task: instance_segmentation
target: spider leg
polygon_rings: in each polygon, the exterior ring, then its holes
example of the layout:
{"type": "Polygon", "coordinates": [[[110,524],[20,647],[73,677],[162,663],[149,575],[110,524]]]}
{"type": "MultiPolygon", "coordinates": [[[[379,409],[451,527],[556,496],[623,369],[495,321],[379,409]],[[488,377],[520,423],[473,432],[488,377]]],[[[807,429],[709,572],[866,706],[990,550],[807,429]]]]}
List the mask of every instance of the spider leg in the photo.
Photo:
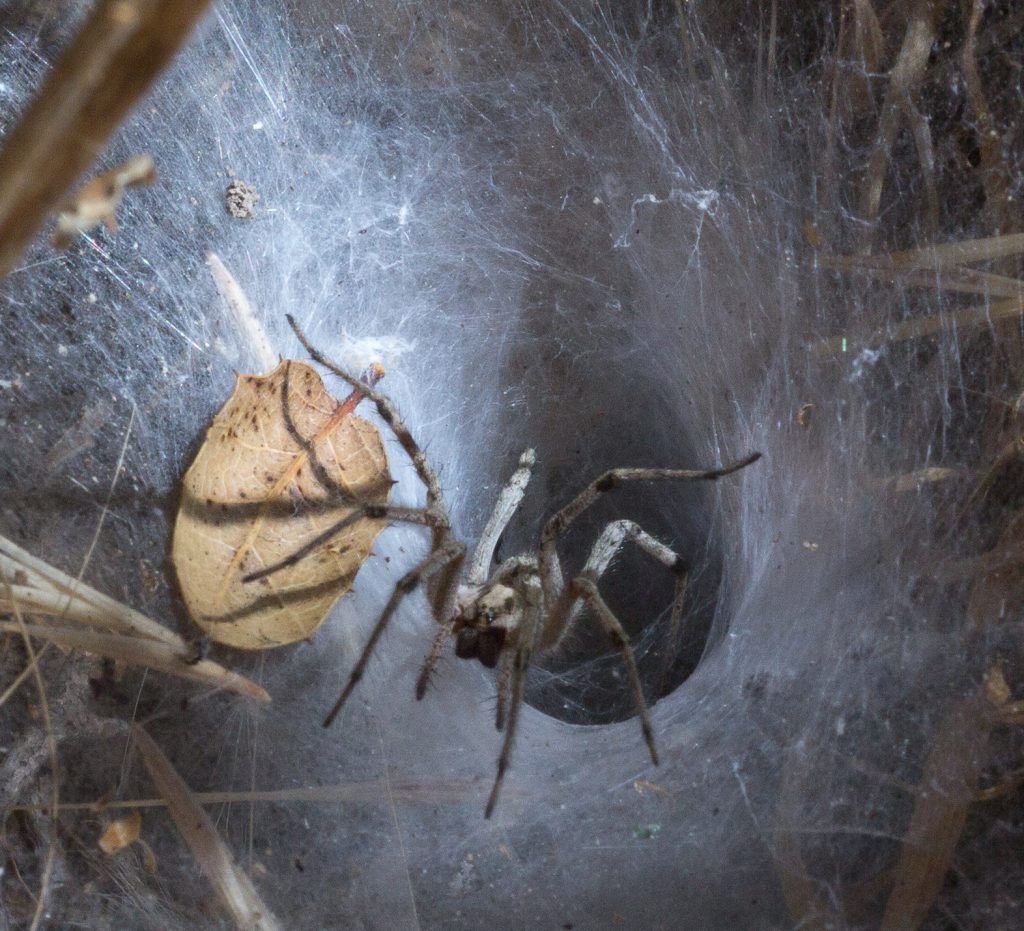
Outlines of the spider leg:
{"type": "Polygon", "coordinates": [[[520,457],[518,467],[501,491],[470,561],[467,576],[467,583],[471,585],[482,585],[486,579],[488,570],[492,562],[497,542],[522,500],[536,460],[533,449],[526,449],[520,457]]]}
{"type": "Polygon", "coordinates": [[[508,716],[502,748],[498,759],[496,776],[485,810],[485,818],[490,818],[497,803],[509,764],[516,734],[526,679],[532,657],[542,602],[542,592],[536,579],[532,576],[521,585],[525,605],[524,616],[511,667],[511,684],[508,705],[508,716]]]}
{"type": "Polygon", "coordinates": [[[422,700],[426,692],[430,678],[439,660],[443,647],[455,624],[459,577],[464,558],[465,546],[451,537],[445,545],[458,548],[458,554],[445,565],[440,575],[441,581],[433,603],[434,616],[439,622],[439,629],[435,635],[431,649],[426,658],[417,681],[415,692],[417,700],[422,700]]]}
{"type": "Polygon", "coordinates": [[[399,580],[358,659],[339,698],[324,720],[323,726],[328,727],[341,710],[361,678],[376,645],[392,618],[402,600],[424,580],[440,570],[462,559],[465,549],[463,544],[455,540],[451,540],[439,549],[432,550],[428,556],[399,580]]]}
{"type": "Polygon", "coordinates": [[[711,470],[685,470],[646,468],[620,468],[609,470],[592,482],[570,502],[551,517],[546,523],[541,534],[540,553],[540,568],[545,600],[550,605],[555,604],[562,593],[561,572],[556,551],[556,541],[580,515],[590,507],[604,494],[613,490],[624,482],[643,481],[713,481],[738,471],[758,460],[762,453],[755,452],[730,464],[711,470]]]}
{"type": "Polygon", "coordinates": [[[422,700],[426,693],[430,679],[439,660],[448,637],[452,631],[454,620],[449,620],[439,626],[432,642],[432,646],[423,663],[417,682],[415,692],[417,700],[422,700]]]}
{"type": "Polygon", "coordinates": [[[296,564],[353,524],[365,518],[372,519],[386,519],[398,522],[418,524],[434,527],[447,525],[446,518],[432,509],[417,508],[380,504],[367,504],[358,507],[336,522],[281,561],[244,576],[242,581],[246,583],[268,577],[288,567],[296,564]]]}
{"type": "Polygon", "coordinates": [[[572,590],[591,607],[602,626],[620,650],[634,696],[643,735],[653,763],[657,766],[659,762],[648,710],[636,666],[633,652],[625,632],[620,623],[601,596],[593,579],[586,576],[580,576],[572,581],[572,590]]]}
{"type": "MultiPolygon", "coordinates": [[[[618,552],[627,543],[632,543],[677,575],[670,622],[670,643],[675,643],[681,621],[683,604],[688,578],[688,565],[673,550],[649,534],[632,520],[618,520],[607,525],[594,545],[580,575],[597,581],[607,571],[618,552]]],[[[549,612],[539,646],[541,650],[555,649],[577,619],[582,605],[581,597],[570,590],[562,590],[558,600],[549,612]]]]}
{"type": "MultiPolygon", "coordinates": [[[[380,417],[388,426],[409,458],[426,490],[426,510],[438,515],[439,520],[431,524],[431,550],[440,550],[453,540],[442,493],[436,472],[422,449],[413,437],[393,402],[385,395],[379,392],[367,381],[354,376],[332,361],[312,345],[292,315],[286,315],[286,319],[311,358],[345,381],[374,404],[380,417]]],[[[428,587],[428,595],[435,618],[441,618],[441,604],[449,587],[457,579],[457,573],[450,567],[445,567],[439,580],[428,587]]]]}
{"type": "Polygon", "coordinates": [[[496,703],[495,726],[498,731],[502,731],[505,727],[509,687],[516,654],[511,651],[505,651],[500,663],[496,694],[496,703]]]}
{"type": "Polygon", "coordinates": [[[437,476],[426,456],[409,431],[393,402],[367,382],[351,375],[324,355],[311,344],[292,315],[285,315],[288,322],[310,357],[356,389],[366,398],[373,402],[380,416],[391,429],[411,461],[426,489],[428,508],[434,508],[443,513],[443,498],[437,476]]]}

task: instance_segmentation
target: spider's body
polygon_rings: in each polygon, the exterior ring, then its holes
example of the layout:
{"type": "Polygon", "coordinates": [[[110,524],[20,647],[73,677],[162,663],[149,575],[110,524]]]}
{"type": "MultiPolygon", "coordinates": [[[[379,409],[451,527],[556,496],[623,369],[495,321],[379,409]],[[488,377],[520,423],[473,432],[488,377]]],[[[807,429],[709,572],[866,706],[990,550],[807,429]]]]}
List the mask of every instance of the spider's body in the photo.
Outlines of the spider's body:
{"type": "Polygon", "coordinates": [[[455,654],[461,659],[478,659],[481,664],[489,668],[496,667],[503,649],[515,647],[519,628],[525,607],[521,596],[515,589],[504,584],[497,583],[488,587],[470,586],[460,586],[457,598],[459,609],[452,628],[455,639],[455,654]]]}
{"type": "Polygon", "coordinates": [[[416,695],[421,699],[449,636],[454,636],[456,656],[499,669],[496,725],[505,732],[497,774],[484,814],[489,818],[496,804],[513,748],[527,672],[534,655],[555,650],[587,606],[621,654],[634,696],[642,729],[653,763],[658,762],[649,716],[631,647],[620,623],[601,596],[596,584],[623,545],[631,542],[677,575],[670,624],[672,643],[681,621],[688,569],[680,557],[633,522],[621,520],[610,523],[600,535],[580,573],[566,583],[557,551],[558,538],[600,497],[629,481],[714,480],[742,469],[759,458],[758,452],[721,468],[701,471],[666,469],[614,469],[600,476],[546,522],[535,554],[519,555],[492,567],[497,542],[523,497],[535,462],[533,451],[527,449],[503,490],[468,562],[465,545],[454,536],[436,474],[391,402],[369,384],[346,373],[311,346],[291,316],[288,320],[312,358],[346,381],[373,403],[412,461],[427,491],[425,508],[365,503],[283,561],[246,576],[244,582],[260,580],[303,558],[364,516],[420,524],[432,529],[429,555],[399,580],[352,671],[343,692],[323,723],[329,726],[355,688],[379,640],[404,597],[424,582],[438,629],[417,682],[416,695]]]}

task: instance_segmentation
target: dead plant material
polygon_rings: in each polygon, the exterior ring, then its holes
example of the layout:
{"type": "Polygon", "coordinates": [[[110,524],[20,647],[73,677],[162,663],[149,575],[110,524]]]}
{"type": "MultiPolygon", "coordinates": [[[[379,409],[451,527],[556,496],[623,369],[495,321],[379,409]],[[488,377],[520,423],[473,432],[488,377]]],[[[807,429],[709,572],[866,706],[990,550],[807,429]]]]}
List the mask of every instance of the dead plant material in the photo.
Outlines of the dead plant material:
{"type": "Polygon", "coordinates": [[[47,908],[58,843],[58,822],[60,806],[60,770],[58,760],[57,739],[54,732],[46,689],[33,644],[18,601],[14,594],[5,568],[0,565],[0,589],[5,592],[15,623],[9,626],[22,637],[28,661],[28,668],[32,670],[41,710],[42,721],[48,747],[51,778],[49,814],[50,836],[40,882],[40,889],[29,931],[37,931],[47,914],[47,908]]]}
{"type": "Polygon", "coordinates": [[[68,206],[59,213],[56,229],[52,236],[53,245],[59,249],[67,249],[78,236],[103,223],[111,235],[117,231],[116,213],[126,189],[130,187],[153,184],[156,179],[155,165],[149,155],[141,155],[99,175],[78,191],[68,206]]]}
{"type": "Polygon", "coordinates": [[[992,230],[1004,232],[1009,229],[1010,182],[1007,173],[1007,160],[1000,134],[997,130],[986,99],[976,57],[976,35],[985,5],[984,0],[970,0],[970,15],[968,21],[967,33],[961,55],[961,65],[969,103],[973,113],[979,145],[980,161],[978,168],[985,193],[984,212],[992,230]]]}
{"type": "Polygon", "coordinates": [[[124,817],[117,819],[111,823],[103,833],[97,842],[100,849],[107,855],[113,855],[126,848],[139,839],[142,825],[142,815],[140,811],[136,810],[124,817]]]}
{"type": "Polygon", "coordinates": [[[966,474],[962,470],[945,467],[927,467],[913,472],[875,478],[871,480],[871,485],[878,490],[896,493],[905,493],[919,490],[925,486],[961,478],[966,474]]]}
{"type": "Polygon", "coordinates": [[[308,638],[322,623],[339,597],[349,589],[386,521],[363,519],[276,575],[246,584],[243,576],[286,559],[365,502],[386,503],[392,480],[378,429],[352,414],[363,395],[356,391],[340,404],[329,394],[316,370],[304,363],[285,360],[266,376],[239,375],[233,394],[213,420],[198,455],[183,479],[182,498],[175,526],[172,556],[185,602],[194,620],[212,640],[245,649],[266,649],[308,638]]]}
{"type": "Polygon", "coordinates": [[[803,783],[806,764],[799,758],[799,751],[794,747],[788,751],[782,767],[783,777],[779,788],[776,815],[777,819],[771,853],[784,900],[795,925],[813,931],[828,931],[846,924],[833,899],[823,894],[811,876],[803,857],[800,838],[801,834],[797,827],[802,814],[802,802],[807,793],[803,783]]]}
{"type": "Polygon", "coordinates": [[[916,792],[916,799],[910,822],[901,842],[901,851],[893,875],[893,888],[886,903],[880,931],[913,931],[924,922],[941,890],[965,824],[970,805],[977,801],[979,780],[987,758],[988,740],[993,727],[1000,722],[998,704],[1006,698],[993,684],[997,684],[1002,672],[993,668],[982,686],[952,706],[936,729],[916,792]]]}
{"type": "Polygon", "coordinates": [[[85,625],[92,630],[45,624],[32,626],[33,635],[66,647],[80,649],[134,664],[156,668],[169,674],[199,681],[265,702],[271,700],[266,691],[251,681],[207,659],[192,666],[188,664],[189,647],[183,638],[153,620],[38,559],[0,535],[0,571],[14,583],[7,587],[0,587],[0,611],[11,611],[15,605],[29,613],[85,625]]]}
{"type": "Polygon", "coordinates": [[[215,890],[240,931],[277,931],[281,926],[262,900],[246,873],[238,866],[206,813],[195,801],[187,785],[155,742],[141,726],[137,724],[132,727],[134,740],[144,764],[157,789],[167,802],[169,812],[178,830],[200,868],[215,890]]]}
{"type": "Polygon", "coordinates": [[[883,187],[891,152],[903,119],[908,117],[917,91],[925,75],[929,56],[937,34],[937,26],[946,4],[943,0],[916,0],[911,11],[903,42],[889,75],[889,79],[879,119],[875,142],[868,160],[860,195],[860,216],[866,222],[872,225],[878,217],[883,187]]]}
{"type": "MultiPolygon", "coordinates": [[[[153,669],[162,673],[214,685],[265,702],[270,700],[268,693],[250,681],[207,660],[192,661],[192,652],[188,645],[173,647],[167,644],[141,638],[107,634],[87,629],[68,627],[45,623],[24,626],[29,636],[51,642],[59,646],[110,658],[129,665],[153,669]]],[[[17,633],[20,629],[17,624],[0,621],[0,632],[17,633]]]]}
{"type": "Polygon", "coordinates": [[[891,343],[930,337],[947,330],[965,330],[993,326],[1004,321],[1020,317],[1024,312],[1024,295],[999,302],[954,310],[941,314],[923,318],[903,321],[882,331],[829,338],[813,344],[809,348],[814,355],[820,358],[828,358],[850,352],[858,352],[864,349],[877,349],[891,343]]]}
{"type": "Polygon", "coordinates": [[[1020,298],[1024,293],[1024,281],[1012,277],[950,265],[929,267],[925,264],[900,264],[897,253],[878,256],[820,256],[817,263],[824,269],[863,275],[886,284],[916,287],[933,291],[937,289],[954,293],[964,293],[993,298],[1020,298]]]}
{"type": "Polygon", "coordinates": [[[967,610],[970,629],[979,630],[990,624],[998,624],[1009,618],[1017,617],[1024,603],[1024,511],[1018,511],[1007,523],[998,542],[991,552],[999,556],[998,562],[986,570],[979,571],[972,580],[967,610]]]}
{"type": "Polygon", "coordinates": [[[217,254],[211,251],[207,255],[207,263],[219,293],[231,314],[233,324],[252,354],[261,369],[271,370],[280,359],[273,350],[266,332],[243,289],[217,254]]]}
{"type": "Polygon", "coordinates": [[[16,126],[7,134],[0,158],[0,278],[9,272],[49,214],[92,163],[132,107],[179,50],[211,0],[100,0],[62,55],[16,126]]]}

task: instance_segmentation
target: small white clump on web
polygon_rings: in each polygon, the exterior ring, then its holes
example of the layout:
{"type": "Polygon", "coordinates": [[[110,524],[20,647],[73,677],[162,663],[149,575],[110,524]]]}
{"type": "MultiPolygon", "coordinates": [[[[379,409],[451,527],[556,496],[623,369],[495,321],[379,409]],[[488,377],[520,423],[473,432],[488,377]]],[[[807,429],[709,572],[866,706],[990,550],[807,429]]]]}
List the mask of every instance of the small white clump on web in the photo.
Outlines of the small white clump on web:
{"type": "Polygon", "coordinates": [[[381,364],[386,372],[396,365],[404,355],[413,351],[415,347],[415,343],[395,335],[368,336],[355,337],[343,329],[336,345],[328,351],[333,352],[342,368],[352,374],[359,375],[376,364],[381,364]]]}

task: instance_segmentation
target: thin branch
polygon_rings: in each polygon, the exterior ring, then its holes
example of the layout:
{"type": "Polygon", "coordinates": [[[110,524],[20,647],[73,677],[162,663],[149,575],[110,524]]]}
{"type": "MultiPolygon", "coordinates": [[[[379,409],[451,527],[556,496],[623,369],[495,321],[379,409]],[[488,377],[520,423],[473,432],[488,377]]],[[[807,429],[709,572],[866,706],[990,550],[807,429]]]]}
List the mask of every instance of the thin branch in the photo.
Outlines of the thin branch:
{"type": "Polygon", "coordinates": [[[177,52],[208,6],[211,0],[101,0],[59,60],[17,125],[10,132],[0,156],[0,278],[12,269],[26,247],[78,177],[93,163],[123,119],[177,52]]]}

